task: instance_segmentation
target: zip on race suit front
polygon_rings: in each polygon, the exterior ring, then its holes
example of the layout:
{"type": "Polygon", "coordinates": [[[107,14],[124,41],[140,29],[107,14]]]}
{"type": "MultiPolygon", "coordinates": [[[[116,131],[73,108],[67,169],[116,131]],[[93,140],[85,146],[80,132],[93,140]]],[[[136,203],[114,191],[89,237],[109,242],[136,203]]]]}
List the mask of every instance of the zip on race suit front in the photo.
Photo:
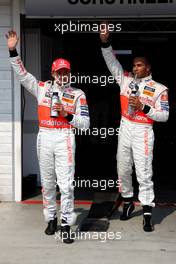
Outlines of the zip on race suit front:
{"type": "Polygon", "coordinates": [[[142,205],[154,206],[153,199],[154,201],[154,195],[152,177],[153,173],[152,168],[153,153],[154,135],[152,125],[154,121],[165,122],[169,118],[168,88],[154,81],[151,75],[135,80],[133,75],[124,71],[121,65],[113,53],[112,47],[107,42],[102,49],[103,56],[109,70],[120,87],[121,114],[122,116],[118,140],[117,163],[118,176],[121,182],[120,192],[124,198],[133,198],[132,171],[133,164],[135,165],[136,175],[139,185],[139,199],[142,205]],[[144,106],[143,111],[137,111],[130,115],[128,112],[128,100],[131,93],[131,84],[137,81],[139,89],[137,93],[141,102],[144,106]]]}
{"type": "Polygon", "coordinates": [[[89,128],[89,113],[85,95],[83,91],[72,87],[68,84],[61,86],[57,85],[56,80],[53,85],[51,81],[43,82],[39,81],[31,74],[27,72],[19,56],[11,57],[11,64],[16,75],[21,84],[33,95],[37,98],[38,104],[39,131],[37,141],[37,150],[39,162],[43,192],[44,215],[47,222],[54,219],[57,210],[56,197],[56,180],[60,189],[61,195],[61,218],[67,221],[68,224],[71,224],[74,217],[74,202],[73,185],[75,166],[75,136],[73,130],[74,128],[85,129],[89,128]],[[65,109],[69,114],[67,118],[60,116],[56,118],[50,117],[50,109],[51,99],[53,92],[58,92],[60,100],[65,109]]]}

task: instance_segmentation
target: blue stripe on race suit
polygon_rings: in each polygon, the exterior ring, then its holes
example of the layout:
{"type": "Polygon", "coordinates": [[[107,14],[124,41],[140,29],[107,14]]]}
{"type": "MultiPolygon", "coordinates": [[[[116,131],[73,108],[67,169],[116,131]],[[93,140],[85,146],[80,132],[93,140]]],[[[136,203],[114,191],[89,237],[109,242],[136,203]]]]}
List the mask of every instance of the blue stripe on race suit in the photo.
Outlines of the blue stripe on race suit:
{"type": "Polygon", "coordinates": [[[169,111],[169,108],[165,107],[161,107],[161,110],[169,111]]]}
{"type": "Polygon", "coordinates": [[[85,112],[81,111],[81,116],[87,116],[88,117],[89,116],[88,112],[85,112]]]}
{"type": "Polygon", "coordinates": [[[161,101],[161,104],[167,104],[168,105],[169,104],[168,101],[161,101]]]}
{"type": "Polygon", "coordinates": [[[88,110],[88,106],[81,106],[81,109],[84,110],[88,110]]]}
{"type": "Polygon", "coordinates": [[[162,106],[169,106],[169,104],[167,103],[161,103],[162,106]]]}
{"type": "Polygon", "coordinates": [[[161,110],[167,110],[168,112],[169,108],[168,106],[167,106],[161,106],[161,110]]]}
{"type": "Polygon", "coordinates": [[[161,104],[161,106],[165,107],[169,107],[169,105],[167,104],[161,104]]]}
{"type": "Polygon", "coordinates": [[[168,111],[169,110],[169,106],[168,102],[161,102],[161,109],[164,110],[168,111]]]}

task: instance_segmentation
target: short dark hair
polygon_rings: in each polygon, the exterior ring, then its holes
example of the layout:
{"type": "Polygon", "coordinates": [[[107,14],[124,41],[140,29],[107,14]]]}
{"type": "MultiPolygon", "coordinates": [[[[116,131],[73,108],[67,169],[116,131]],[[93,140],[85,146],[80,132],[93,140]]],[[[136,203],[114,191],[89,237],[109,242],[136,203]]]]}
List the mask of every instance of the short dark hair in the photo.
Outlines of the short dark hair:
{"type": "Polygon", "coordinates": [[[142,61],[146,66],[150,66],[151,68],[151,64],[148,58],[144,56],[136,56],[135,58],[134,56],[133,62],[136,60],[142,61]]]}

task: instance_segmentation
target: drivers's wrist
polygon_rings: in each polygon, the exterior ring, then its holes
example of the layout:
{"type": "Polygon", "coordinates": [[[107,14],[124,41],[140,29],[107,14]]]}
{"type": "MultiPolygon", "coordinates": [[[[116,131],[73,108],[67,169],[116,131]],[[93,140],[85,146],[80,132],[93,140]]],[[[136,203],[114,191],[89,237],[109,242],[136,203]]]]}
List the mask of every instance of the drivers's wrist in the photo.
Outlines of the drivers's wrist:
{"type": "Polygon", "coordinates": [[[10,57],[14,57],[18,56],[18,52],[17,52],[16,48],[12,50],[10,49],[9,48],[9,53],[10,57]]]}

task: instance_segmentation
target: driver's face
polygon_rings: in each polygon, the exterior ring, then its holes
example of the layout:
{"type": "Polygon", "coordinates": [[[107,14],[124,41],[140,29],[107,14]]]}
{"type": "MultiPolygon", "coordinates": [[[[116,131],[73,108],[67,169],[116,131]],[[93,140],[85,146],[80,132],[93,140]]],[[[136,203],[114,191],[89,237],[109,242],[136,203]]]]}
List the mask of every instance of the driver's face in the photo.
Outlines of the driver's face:
{"type": "Polygon", "coordinates": [[[69,83],[70,79],[70,70],[66,69],[67,68],[64,68],[60,69],[53,74],[56,81],[58,85],[63,85],[67,83],[69,83]]]}
{"type": "Polygon", "coordinates": [[[145,61],[138,59],[134,59],[133,64],[133,68],[132,70],[134,75],[138,78],[144,78],[148,76],[149,74],[150,76],[150,67],[143,62],[145,61]]]}

